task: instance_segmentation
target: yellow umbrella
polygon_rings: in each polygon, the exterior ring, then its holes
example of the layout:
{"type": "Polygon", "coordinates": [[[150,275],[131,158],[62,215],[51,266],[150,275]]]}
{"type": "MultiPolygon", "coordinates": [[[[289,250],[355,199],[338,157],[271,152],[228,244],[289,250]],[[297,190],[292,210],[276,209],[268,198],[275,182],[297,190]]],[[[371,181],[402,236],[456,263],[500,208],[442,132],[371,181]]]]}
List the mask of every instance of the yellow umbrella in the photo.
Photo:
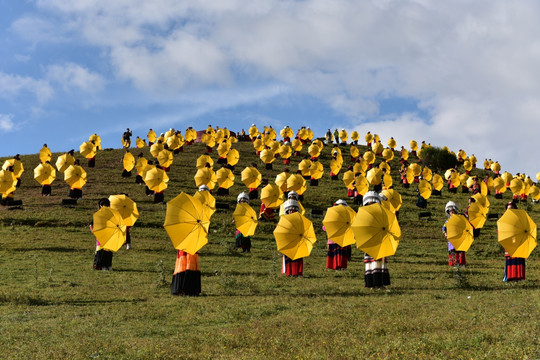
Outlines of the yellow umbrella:
{"type": "Polygon", "coordinates": [[[292,154],[292,148],[288,145],[281,145],[278,150],[278,152],[281,158],[286,159],[290,158],[290,157],[292,154]]]}
{"type": "Polygon", "coordinates": [[[263,149],[260,153],[260,159],[266,164],[271,164],[275,159],[274,155],[273,154],[270,149],[263,149]]]}
{"type": "Polygon", "coordinates": [[[42,185],[49,185],[55,180],[56,176],[56,171],[53,167],[53,166],[48,163],[42,163],[37,166],[34,170],[34,177],[36,181],[42,185]]]}
{"type": "Polygon", "coordinates": [[[430,198],[432,191],[432,187],[430,183],[424,179],[420,180],[418,187],[419,192],[421,197],[427,200],[428,199],[430,198]]]}
{"type": "Polygon", "coordinates": [[[493,186],[496,191],[502,194],[503,193],[505,192],[507,188],[506,185],[505,180],[500,177],[493,179],[493,186]]]}
{"type": "Polygon", "coordinates": [[[309,256],[313,247],[313,244],[317,241],[312,222],[304,216],[298,212],[281,216],[273,233],[276,241],[278,251],[293,260],[309,256]]]}
{"type": "Polygon", "coordinates": [[[287,172],[282,172],[277,175],[275,181],[276,185],[278,185],[283,192],[287,191],[287,180],[288,178],[291,174],[287,172]]]}
{"type": "Polygon", "coordinates": [[[367,172],[366,177],[368,181],[371,185],[378,185],[381,183],[382,179],[382,171],[378,168],[372,168],[367,172]]]}
{"type": "Polygon", "coordinates": [[[77,165],[71,165],[65,170],[64,175],[64,179],[67,184],[72,188],[77,189],[81,189],[86,184],[87,180],[87,174],[85,170],[81,166],[77,165]]]}
{"type": "Polygon", "coordinates": [[[367,206],[359,208],[356,216],[352,224],[352,228],[356,241],[358,249],[362,250],[375,259],[378,259],[389,256],[394,255],[398,246],[401,235],[401,230],[397,221],[395,214],[386,209],[380,204],[372,204],[367,206]]]}
{"type": "Polygon", "coordinates": [[[145,140],[138,137],[137,136],[136,143],[136,147],[140,149],[145,147],[146,146],[146,142],[145,140]]]}
{"type": "Polygon", "coordinates": [[[227,154],[227,164],[231,166],[235,166],[238,162],[240,157],[238,150],[234,149],[230,149],[228,153],[227,154]]]}
{"type": "Polygon", "coordinates": [[[391,161],[394,157],[394,152],[389,148],[387,148],[383,150],[382,153],[383,158],[387,161],[391,161]]]}
{"type": "Polygon", "coordinates": [[[164,145],[162,143],[158,142],[155,143],[151,145],[150,150],[151,155],[155,158],[157,158],[158,154],[164,149],[164,145]]]}
{"type": "Polygon", "coordinates": [[[513,195],[517,195],[518,196],[522,194],[525,186],[522,180],[518,178],[515,178],[510,181],[510,190],[512,191],[513,195]]]}
{"type": "Polygon", "coordinates": [[[472,198],[474,198],[479,205],[484,207],[487,209],[489,209],[490,205],[490,203],[487,197],[487,196],[480,194],[482,193],[478,193],[472,196],[472,198]]]}
{"type": "Polygon", "coordinates": [[[216,183],[217,183],[217,179],[216,175],[212,169],[210,168],[203,167],[203,168],[198,169],[194,177],[195,182],[197,187],[204,185],[208,186],[210,190],[214,188],[216,183]]]}
{"type": "Polygon", "coordinates": [[[483,181],[481,181],[480,184],[480,193],[485,196],[489,195],[488,194],[488,185],[483,181]]]}
{"type": "Polygon", "coordinates": [[[135,166],[137,173],[141,174],[141,177],[143,171],[147,165],[148,164],[148,160],[146,158],[142,157],[139,158],[138,157],[135,166]]]}
{"type": "Polygon", "coordinates": [[[166,149],[162,149],[158,154],[157,159],[160,165],[163,167],[167,168],[171,166],[173,162],[173,153],[166,149]]]}
{"type": "Polygon", "coordinates": [[[501,176],[501,177],[505,182],[505,183],[508,187],[510,183],[512,179],[513,179],[512,174],[508,173],[509,172],[504,172],[501,176]]]}
{"type": "Polygon", "coordinates": [[[500,164],[496,162],[495,161],[492,165],[491,163],[491,170],[494,172],[499,172],[501,168],[500,164]]]}
{"type": "Polygon", "coordinates": [[[7,170],[10,167],[14,168],[13,169],[13,173],[16,178],[19,179],[24,171],[24,167],[21,161],[18,160],[14,158],[5,161],[2,167],[3,170],[7,170]]]}
{"type": "Polygon", "coordinates": [[[233,186],[234,184],[235,177],[233,173],[230,169],[226,168],[220,168],[216,173],[216,180],[219,187],[222,188],[227,189],[233,186]]]}
{"type": "Polygon", "coordinates": [[[233,214],[233,216],[237,230],[241,232],[243,236],[247,236],[246,237],[254,235],[256,228],[258,224],[258,220],[256,212],[248,205],[250,204],[243,202],[245,203],[238,203],[233,214]]]}
{"type": "Polygon", "coordinates": [[[88,159],[93,158],[96,154],[96,145],[89,141],[82,143],[79,148],[81,155],[88,159]]]}
{"type": "Polygon", "coordinates": [[[319,146],[315,145],[316,144],[311,144],[308,148],[308,154],[312,157],[318,157],[320,154],[320,150],[319,146]]]}
{"type": "Polygon", "coordinates": [[[432,180],[433,189],[439,191],[443,188],[444,184],[442,177],[438,174],[434,174],[432,180]]]}
{"type": "Polygon", "coordinates": [[[339,205],[328,208],[323,220],[323,224],[328,237],[332,241],[343,247],[350,245],[355,243],[354,235],[352,231],[351,225],[356,215],[356,212],[348,206],[339,205]]]}
{"type": "Polygon", "coordinates": [[[120,194],[116,195],[110,195],[109,198],[110,204],[110,208],[118,212],[122,218],[124,225],[129,226],[133,226],[139,217],[139,212],[136,203],[124,194],[120,194]]]}
{"type": "Polygon", "coordinates": [[[204,210],[203,205],[199,200],[183,192],[173,199],[167,202],[167,207],[164,227],[168,234],[172,242],[175,249],[185,251],[192,255],[196,254],[202,247],[208,243],[208,230],[210,222],[207,211],[204,210]]]}
{"type": "Polygon", "coordinates": [[[298,164],[298,168],[301,172],[303,177],[304,176],[310,176],[310,170],[309,170],[312,163],[312,161],[308,159],[304,159],[298,164]]]}
{"type": "Polygon", "coordinates": [[[293,136],[293,132],[291,128],[287,126],[288,127],[284,127],[286,128],[281,129],[280,134],[282,138],[291,138],[293,136]]]}
{"type": "Polygon", "coordinates": [[[351,144],[350,150],[350,154],[352,158],[358,158],[360,156],[360,152],[358,148],[356,146],[352,145],[351,144]]]}
{"type": "Polygon", "coordinates": [[[169,178],[165,171],[156,167],[152,167],[151,169],[147,170],[143,178],[144,182],[145,182],[149,189],[155,192],[161,192],[169,186],[167,185],[169,178]]]}
{"type": "Polygon", "coordinates": [[[74,165],[75,159],[74,157],[67,153],[64,153],[58,157],[56,162],[55,165],[59,172],[63,173],[70,165],[74,165]]]}
{"type": "Polygon", "coordinates": [[[218,155],[221,157],[226,157],[227,154],[230,148],[230,143],[229,143],[226,141],[221,141],[218,146],[217,149],[218,155]]]}
{"type": "Polygon", "coordinates": [[[13,172],[5,170],[0,170],[0,193],[4,195],[10,194],[11,193],[15,191],[16,189],[17,180],[13,173],[13,172]]]}
{"type": "Polygon", "coordinates": [[[337,175],[340,171],[342,167],[342,162],[336,159],[337,160],[332,159],[330,162],[330,169],[332,174],[337,175]]]}
{"type": "Polygon", "coordinates": [[[410,143],[410,147],[412,151],[416,151],[418,148],[418,146],[417,141],[413,140],[411,140],[410,143]]]}
{"type": "Polygon", "coordinates": [[[472,164],[469,160],[465,160],[463,164],[464,169],[467,171],[471,171],[472,169],[472,164]]]}
{"type": "Polygon", "coordinates": [[[264,148],[264,143],[261,138],[260,140],[259,138],[253,141],[253,146],[255,150],[255,151],[259,152],[263,150],[264,148]]]}
{"type": "Polygon", "coordinates": [[[365,176],[361,174],[354,178],[354,186],[359,194],[364,196],[369,189],[369,182],[365,176]]]}
{"type": "Polygon", "coordinates": [[[208,191],[198,191],[194,194],[194,198],[199,200],[203,205],[204,210],[208,213],[207,214],[208,219],[210,219],[213,214],[215,213],[216,209],[216,201],[212,194],[208,191]]]}
{"type": "Polygon", "coordinates": [[[119,250],[126,241],[126,227],[119,212],[109,207],[103,207],[93,214],[93,233],[100,245],[102,249],[115,252],[119,250]]]}
{"type": "Polygon", "coordinates": [[[417,163],[412,163],[414,164],[410,164],[409,167],[415,176],[420,176],[422,174],[422,170],[421,166],[417,163]]]}
{"type": "Polygon", "coordinates": [[[517,209],[508,209],[497,222],[498,241],[512,257],[528,258],[530,254],[537,244],[537,227],[525,210],[517,209]]]}
{"type": "Polygon", "coordinates": [[[122,160],[124,168],[127,171],[131,171],[135,166],[135,162],[136,162],[134,157],[131,153],[127,152],[128,153],[125,153],[122,160]]]}
{"type": "Polygon", "coordinates": [[[469,175],[468,175],[465,173],[461,174],[460,173],[459,179],[460,183],[462,186],[466,186],[467,182],[468,178],[469,180],[469,175]]]}
{"type": "Polygon", "coordinates": [[[530,189],[530,196],[536,201],[540,200],[540,187],[539,189],[536,185],[532,185],[530,189]]]}
{"type": "Polygon", "coordinates": [[[277,208],[284,202],[284,198],[283,193],[279,186],[275,184],[268,184],[261,190],[260,197],[261,201],[266,207],[271,208],[277,208]]]}
{"type": "Polygon", "coordinates": [[[376,142],[372,147],[372,151],[376,154],[382,154],[383,149],[384,149],[383,145],[379,142],[376,142]]]}
{"type": "Polygon", "coordinates": [[[473,228],[465,216],[456,214],[453,214],[448,220],[446,224],[447,234],[447,238],[449,242],[453,245],[456,251],[468,251],[474,240],[473,232],[473,228]]]}
{"type": "Polygon", "coordinates": [[[310,174],[311,178],[315,179],[319,179],[323,176],[324,170],[322,163],[321,163],[318,161],[313,161],[310,167],[310,174]]]}
{"type": "Polygon", "coordinates": [[[401,207],[403,202],[402,199],[401,195],[396,190],[392,189],[386,189],[381,192],[388,199],[385,201],[389,202],[390,206],[390,210],[395,213],[397,210],[398,212],[401,207]]]}
{"type": "Polygon", "coordinates": [[[298,193],[298,194],[302,194],[305,190],[306,184],[306,180],[299,174],[291,174],[287,179],[287,190],[290,191],[294,191],[298,193]]]}
{"type": "Polygon", "coordinates": [[[455,169],[450,168],[452,169],[447,169],[444,175],[444,177],[446,180],[450,180],[450,178],[454,173],[455,175],[455,169]]]}
{"type": "Polygon", "coordinates": [[[422,171],[422,175],[425,180],[430,181],[432,180],[433,176],[432,170],[427,167],[424,167],[422,171]]]}
{"type": "Polygon", "coordinates": [[[483,227],[487,219],[488,208],[485,207],[476,202],[469,204],[467,212],[469,221],[475,229],[479,229],[483,227]]]}
{"type": "Polygon", "coordinates": [[[299,139],[295,139],[291,142],[291,146],[294,151],[299,152],[301,151],[303,146],[301,141],[299,139]]]}
{"type": "Polygon", "coordinates": [[[397,145],[397,144],[394,138],[392,136],[388,141],[387,143],[389,147],[389,148],[394,149],[397,145]]]}
{"type": "Polygon", "coordinates": [[[50,150],[48,147],[44,146],[40,151],[39,153],[40,161],[41,163],[45,163],[47,161],[51,161],[52,157],[52,155],[50,150]]]}
{"type": "Polygon", "coordinates": [[[252,167],[246,167],[241,173],[241,181],[249,188],[256,188],[260,185],[262,180],[262,176],[261,174],[256,168],[252,167]]]}
{"type": "Polygon", "coordinates": [[[353,171],[349,170],[343,174],[343,179],[342,179],[344,183],[347,188],[352,190],[355,186],[354,183],[355,177],[353,171]]]}
{"type": "Polygon", "coordinates": [[[212,158],[210,156],[206,155],[202,155],[197,158],[196,165],[197,169],[200,169],[205,168],[207,162],[210,166],[210,168],[213,168],[214,162],[212,158]]]}

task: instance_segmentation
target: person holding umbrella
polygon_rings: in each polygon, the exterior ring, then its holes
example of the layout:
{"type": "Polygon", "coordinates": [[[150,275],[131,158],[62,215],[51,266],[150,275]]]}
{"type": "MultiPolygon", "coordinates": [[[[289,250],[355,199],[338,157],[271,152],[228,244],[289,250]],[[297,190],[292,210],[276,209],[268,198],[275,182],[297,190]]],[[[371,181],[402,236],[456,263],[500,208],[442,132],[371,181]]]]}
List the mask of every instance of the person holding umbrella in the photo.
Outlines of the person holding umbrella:
{"type": "MultiPolygon", "coordinates": [[[[234,249],[238,249],[241,248],[242,252],[246,252],[249,253],[251,248],[251,236],[244,236],[241,231],[237,228],[236,230],[235,243],[234,249]]],[[[246,192],[242,192],[238,195],[237,200],[237,204],[243,204],[241,203],[249,204],[249,196],[246,192]]]]}
{"type": "MultiPolygon", "coordinates": [[[[303,258],[299,258],[294,260],[283,254],[282,273],[288,276],[298,277],[299,276],[303,276],[303,258]]],[[[299,212],[300,208],[298,202],[294,200],[287,200],[284,204],[285,215],[299,212]]]]}
{"type": "MultiPolygon", "coordinates": [[[[96,251],[94,257],[94,261],[93,268],[96,270],[112,270],[112,262],[113,252],[108,250],[102,249],[100,241],[96,239],[96,251]]],[[[110,202],[108,198],[101,198],[98,202],[98,209],[105,207],[110,207],[110,202]]],[[[94,231],[94,222],[93,220],[89,226],[91,233],[95,232],[94,231]]]]}
{"type": "MultiPolygon", "coordinates": [[[[354,243],[354,238],[352,235],[352,231],[349,225],[349,229],[342,233],[343,229],[335,229],[335,225],[331,223],[335,221],[334,217],[339,215],[344,216],[348,216],[348,220],[351,224],[356,214],[353,210],[349,208],[347,202],[339,198],[333,205],[333,207],[337,207],[341,206],[348,209],[335,209],[329,208],[323,221],[323,230],[327,232],[328,239],[327,242],[327,251],[326,268],[334,270],[345,270],[347,267],[347,263],[351,258],[352,253],[350,244],[354,243]],[[343,246],[337,243],[338,239],[333,236],[340,237],[339,242],[345,242],[345,234],[349,231],[349,237],[351,241],[347,245],[343,246]],[[339,210],[343,210],[343,214],[339,214],[339,210]]],[[[340,224],[341,227],[344,224],[340,224]]]]}
{"type": "MultiPolygon", "coordinates": [[[[525,258],[515,257],[511,256],[505,248],[505,260],[504,275],[503,282],[510,282],[525,281],[525,273],[526,267],[525,262],[525,258]]],[[[518,209],[517,205],[513,200],[507,203],[506,209],[518,209]]]]}
{"type": "MultiPolygon", "coordinates": [[[[465,266],[466,262],[465,251],[456,251],[454,247],[450,241],[448,241],[448,251],[449,255],[448,260],[448,266],[465,266]]],[[[455,214],[457,215],[459,210],[458,206],[454,201],[449,201],[445,207],[445,212],[448,218],[443,226],[443,232],[446,238],[447,236],[447,229],[446,225],[451,216],[455,214]]]]}

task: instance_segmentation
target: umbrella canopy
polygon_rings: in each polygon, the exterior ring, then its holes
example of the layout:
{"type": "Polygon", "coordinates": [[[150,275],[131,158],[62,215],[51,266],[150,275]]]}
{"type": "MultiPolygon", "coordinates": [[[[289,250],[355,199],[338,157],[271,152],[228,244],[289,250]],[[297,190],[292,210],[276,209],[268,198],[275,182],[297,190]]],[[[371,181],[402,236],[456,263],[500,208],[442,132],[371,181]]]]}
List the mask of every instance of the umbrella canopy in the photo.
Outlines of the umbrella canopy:
{"type": "Polygon", "coordinates": [[[241,173],[241,181],[249,188],[256,188],[260,185],[262,180],[262,176],[261,174],[256,168],[252,167],[246,167],[241,173]]]}
{"type": "Polygon", "coordinates": [[[74,165],[75,159],[73,156],[67,153],[64,153],[58,157],[56,162],[55,164],[58,171],[62,173],[71,165],[74,165]]]}
{"type": "Polygon", "coordinates": [[[155,192],[161,192],[165,190],[168,186],[167,184],[169,180],[168,176],[163,169],[160,169],[156,167],[152,167],[151,169],[147,170],[143,178],[144,182],[145,182],[149,189],[155,192]]]}
{"type": "Polygon", "coordinates": [[[276,185],[278,185],[283,192],[287,191],[287,180],[288,178],[291,174],[287,172],[280,172],[276,177],[275,181],[276,185]]]}
{"type": "Polygon", "coordinates": [[[223,158],[224,157],[226,157],[231,145],[229,142],[225,141],[221,141],[218,146],[217,149],[218,155],[223,158]]]}
{"type": "Polygon", "coordinates": [[[512,174],[508,172],[504,172],[501,176],[502,179],[504,180],[507,187],[509,186],[511,181],[513,178],[512,174]]]}
{"type": "Polygon", "coordinates": [[[395,213],[397,210],[398,212],[401,207],[403,202],[400,193],[393,189],[387,189],[382,191],[382,194],[386,196],[387,200],[386,201],[390,203],[390,207],[391,211],[395,213]]]}
{"type": "Polygon", "coordinates": [[[158,154],[157,159],[160,165],[163,167],[167,168],[171,166],[174,160],[172,152],[166,149],[162,149],[158,154]]]}
{"type": "Polygon", "coordinates": [[[497,222],[498,241],[512,257],[528,258],[533,249],[537,246],[537,227],[525,210],[517,209],[508,209],[497,222]]]}
{"type": "Polygon", "coordinates": [[[372,147],[372,151],[376,154],[382,154],[384,147],[380,142],[376,142],[372,147]]]}
{"type": "Polygon", "coordinates": [[[109,207],[103,207],[93,214],[93,233],[102,248],[106,250],[115,252],[119,250],[126,241],[126,226],[123,222],[123,220],[119,212],[109,207]]]}
{"type": "Polygon", "coordinates": [[[355,186],[357,192],[361,195],[365,195],[369,189],[369,182],[365,176],[361,174],[354,178],[354,188],[355,186]]]}
{"type": "Polygon", "coordinates": [[[7,170],[10,167],[12,167],[14,176],[18,179],[22,176],[22,174],[24,171],[24,167],[21,161],[18,160],[14,158],[5,161],[2,167],[3,170],[7,170]]]}
{"type": "Polygon", "coordinates": [[[398,246],[401,235],[401,231],[395,215],[386,209],[380,204],[373,204],[359,208],[356,216],[352,224],[352,228],[356,241],[358,249],[362,250],[375,259],[379,259],[388,256],[394,255],[398,246]]]}
{"type": "Polygon", "coordinates": [[[37,166],[34,170],[34,177],[36,181],[42,185],[49,185],[55,180],[56,176],[56,171],[53,166],[48,163],[42,163],[37,166]]]}
{"type": "Polygon", "coordinates": [[[137,136],[136,143],[136,147],[140,149],[145,147],[146,146],[146,142],[145,140],[138,137],[137,136]]]}
{"type": "Polygon", "coordinates": [[[432,191],[432,187],[430,183],[424,179],[421,179],[419,183],[418,188],[420,196],[426,200],[430,198],[432,191]]]}
{"type": "Polygon", "coordinates": [[[159,142],[156,142],[150,147],[150,151],[151,155],[155,158],[157,158],[158,154],[164,149],[164,145],[163,144],[159,142]]]}
{"type": "Polygon", "coordinates": [[[194,198],[199,200],[203,205],[204,210],[208,213],[207,214],[208,219],[210,219],[213,214],[215,213],[216,209],[216,201],[213,195],[208,191],[198,191],[194,194],[194,198]]]}
{"type": "Polygon", "coordinates": [[[368,164],[373,164],[375,160],[375,154],[371,151],[366,151],[363,156],[363,158],[367,163],[368,164]]]}
{"type": "Polygon", "coordinates": [[[344,247],[355,243],[354,235],[351,226],[356,215],[356,212],[348,206],[339,205],[328,208],[324,218],[323,222],[328,238],[336,243],[340,246],[344,247]]]}
{"type": "Polygon", "coordinates": [[[301,172],[303,176],[310,176],[310,169],[312,162],[312,161],[308,159],[304,159],[298,164],[298,168],[301,172]]]}
{"type": "Polygon", "coordinates": [[[424,167],[422,171],[422,175],[425,180],[430,181],[432,180],[433,176],[432,170],[427,167],[424,167]]]}
{"type": "Polygon", "coordinates": [[[439,174],[434,174],[432,180],[432,184],[434,189],[438,191],[439,191],[443,188],[444,184],[443,179],[439,174]]]}
{"type": "Polygon", "coordinates": [[[298,212],[281,216],[273,233],[276,241],[278,251],[293,260],[309,256],[313,247],[313,244],[317,241],[312,222],[304,216],[298,212]]]}
{"type": "Polygon", "coordinates": [[[40,161],[41,163],[45,163],[47,161],[51,161],[52,157],[52,154],[49,148],[45,146],[40,150],[39,155],[40,161]]]}
{"type": "Polygon", "coordinates": [[[287,190],[290,191],[294,191],[298,193],[298,194],[302,194],[305,190],[306,184],[306,180],[299,174],[292,174],[288,177],[287,182],[287,190]]]}
{"type": "Polygon", "coordinates": [[[95,144],[89,141],[82,143],[79,148],[81,155],[88,159],[93,158],[96,154],[96,148],[95,144]]]}
{"type": "Polygon", "coordinates": [[[136,161],[135,167],[137,171],[137,173],[142,175],[142,173],[148,164],[148,160],[147,159],[143,157],[139,157],[136,161]]]}
{"type": "Polygon", "coordinates": [[[389,148],[387,148],[383,150],[382,154],[383,158],[387,161],[391,161],[394,157],[394,152],[389,148]]]}
{"type": "Polygon", "coordinates": [[[350,148],[350,154],[352,158],[358,158],[360,154],[360,152],[358,148],[356,146],[352,145],[350,148]]]}
{"type": "Polygon", "coordinates": [[[522,194],[525,187],[525,186],[522,180],[518,178],[513,178],[510,182],[510,190],[512,191],[513,195],[518,195],[518,196],[522,194]]]}
{"type": "Polygon", "coordinates": [[[258,224],[257,213],[248,205],[250,204],[243,202],[245,203],[238,203],[233,214],[233,216],[237,230],[241,232],[243,236],[250,236],[254,235],[256,228],[258,224]]]}
{"type": "Polygon", "coordinates": [[[109,196],[110,208],[118,212],[122,218],[124,225],[129,226],[133,226],[139,217],[139,212],[136,203],[131,199],[127,196],[123,194],[109,196]]]}
{"type": "Polygon", "coordinates": [[[234,149],[230,149],[228,153],[227,154],[227,164],[231,166],[233,166],[237,164],[239,160],[240,156],[238,150],[234,149]]]}
{"type": "Polygon", "coordinates": [[[203,168],[198,169],[194,177],[195,182],[197,187],[204,185],[208,186],[210,190],[214,188],[216,183],[217,183],[217,177],[214,171],[210,168],[203,167],[203,168]]]}
{"type": "Polygon", "coordinates": [[[493,186],[496,191],[500,193],[504,193],[505,192],[507,188],[506,185],[505,180],[500,177],[498,177],[493,180],[493,186]]]}
{"type": "Polygon", "coordinates": [[[17,179],[14,175],[13,172],[5,170],[0,170],[0,193],[4,195],[10,194],[16,190],[17,179]]]}
{"type": "Polygon", "coordinates": [[[368,168],[368,162],[364,159],[362,158],[361,160],[354,163],[353,167],[353,171],[355,174],[358,173],[362,173],[365,175],[366,172],[368,168]]]}
{"type": "Polygon", "coordinates": [[[85,170],[81,166],[77,165],[71,165],[65,170],[64,175],[64,180],[71,188],[76,189],[81,189],[86,184],[87,180],[87,174],[85,170]]]}
{"type": "Polygon", "coordinates": [[[219,187],[222,188],[227,189],[233,186],[234,184],[235,177],[233,173],[230,169],[223,167],[216,172],[216,180],[219,187]]]}
{"type": "Polygon", "coordinates": [[[456,251],[468,251],[474,240],[473,233],[473,228],[465,216],[456,214],[453,214],[448,220],[446,224],[447,234],[447,238],[449,242],[453,245],[456,251]]]}
{"type": "Polygon", "coordinates": [[[324,170],[323,165],[321,162],[317,161],[313,161],[310,167],[310,174],[311,178],[315,179],[319,179],[323,176],[324,170]]]}
{"type": "Polygon", "coordinates": [[[301,141],[298,139],[293,139],[292,143],[291,141],[291,146],[293,150],[298,152],[301,151],[303,146],[301,141]]]}
{"type": "Polygon", "coordinates": [[[308,154],[312,157],[317,157],[320,155],[321,149],[315,144],[311,144],[308,148],[308,154]]]}
{"type": "Polygon", "coordinates": [[[260,197],[261,201],[266,207],[271,208],[277,208],[284,202],[284,198],[283,193],[281,189],[278,185],[274,184],[268,184],[261,190],[260,197]]]}
{"type": "Polygon", "coordinates": [[[337,175],[340,171],[342,167],[342,161],[335,159],[337,160],[332,159],[331,161],[330,159],[330,169],[332,174],[337,175]]]}
{"type": "Polygon", "coordinates": [[[126,153],[125,153],[122,160],[124,169],[127,171],[131,171],[135,166],[136,161],[135,160],[134,156],[130,153],[128,152],[126,153]]]}
{"type": "Polygon", "coordinates": [[[266,164],[271,164],[275,159],[274,155],[270,149],[263,149],[260,153],[260,159],[266,164]]]}
{"type": "Polygon", "coordinates": [[[281,145],[278,150],[279,155],[284,159],[289,159],[292,154],[292,148],[288,145],[281,145]]]}
{"type": "Polygon", "coordinates": [[[540,187],[539,189],[536,185],[532,185],[530,189],[530,196],[536,201],[540,200],[540,187]]]}
{"type": "Polygon", "coordinates": [[[474,198],[479,205],[489,210],[490,204],[489,200],[488,200],[487,196],[480,194],[482,193],[478,193],[472,196],[472,198],[474,198]]]}
{"type": "Polygon", "coordinates": [[[210,166],[210,168],[213,168],[214,163],[213,159],[209,156],[204,154],[205,155],[202,155],[197,158],[196,165],[197,169],[205,168],[207,162],[210,166]]]}
{"type": "Polygon", "coordinates": [[[368,181],[371,185],[377,185],[381,184],[383,172],[378,168],[372,168],[367,172],[366,177],[368,181]]]}
{"type": "Polygon", "coordinates": [[[413,163],[409,165],[409,167],[415,176],[420,176],[422,173],[422,167],[417,163],[413,163]]]}
{"type": "Polygon", "coordinates": [[[488,208],[481,205],[477,202],[475,202],[470,204],[467,211],[469,221],[475,229],[479,229],[483,227],[487,219],[488,208]]]}
{"type": "Polygon", "coordinates": [[[353,171],[349,170],[343,174],[343,178],[342,179],[344,183],[347,188],[352,190],[355,187],[354,184],[355,177],[353,171]]]}
{"type": "Polygon", "coordinates": [[[182,250],[192,255],[196,254],[202,247],[208,243],[208,230],[210,222],[207,211],[205,211],[202,203],[197,199],[183,192],[173,199],[167,202],[167,206],[164,227],[168,234],[172,242],[175,249],[182,250]]]}

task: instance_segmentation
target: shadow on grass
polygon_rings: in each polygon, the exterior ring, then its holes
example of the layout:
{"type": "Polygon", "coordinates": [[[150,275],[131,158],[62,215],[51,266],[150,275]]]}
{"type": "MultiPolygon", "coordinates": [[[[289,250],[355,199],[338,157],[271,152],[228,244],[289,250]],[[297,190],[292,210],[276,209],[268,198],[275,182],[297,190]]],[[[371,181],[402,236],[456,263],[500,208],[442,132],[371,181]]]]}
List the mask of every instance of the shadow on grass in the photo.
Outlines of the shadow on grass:
{"type": "Polygon", "coordinates": [[[47,251],[65,253],[74,253],[76,252],[85,253],[89,250],[85,249],[81,249],[65,247],[40,247],[36,248],[30,248],[32,249],[24,248],[13,248],[9,250],[12,251],[21,252],[38,251],[47,251]]]}

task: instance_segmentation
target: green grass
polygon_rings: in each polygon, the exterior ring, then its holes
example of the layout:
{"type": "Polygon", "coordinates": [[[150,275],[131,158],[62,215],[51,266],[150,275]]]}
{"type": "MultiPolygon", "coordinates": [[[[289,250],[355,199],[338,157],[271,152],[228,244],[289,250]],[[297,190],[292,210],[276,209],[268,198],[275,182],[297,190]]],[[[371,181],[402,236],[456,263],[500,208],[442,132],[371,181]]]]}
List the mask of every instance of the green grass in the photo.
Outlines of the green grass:
{"type": "MultiPolygon", "coordinates": [[[[467,254],[467,268],[459,270],[447,266],[447,244],[440,228],[445,221],[444,205],[450,198],[465,208],[467,194],[444,194],[427,200],[431,219],[419,219],[414,188],[404,189],[398,183],[398,158],[391,162],[395,188],[403,195],[404,204],[398,216],[403,235],[396,255],[388,259],[392,284],[387,291],[364,289],[362,253],[355,248],[348,270],[338,272],[325,269],[326,241],[321,218],[312,218],[318,239],[311,256],[305,259],[304,277],[288,279],[281,274],[281,255],[277,252],[272,234],[275,223],[259,223],[251,254],[235,253],[232,217],[236,195],[245,189],[239,178],[241,170],[256,159],[250,143],[237,143],[242,158],[235,169],[236,183],[228,197],[217,197],[218,202],[230,204],[231,210],[218,210],[211,219],[209,244],[200,251],[203,293],[197,298],[172,297],[169,288],[176,253],[163,227],[166,205],[155,204],[131,178],[122,179],[121,150],[106,149],[98,153],[96,168],[88,169],[88,184],[83,188],[84,198],[74,207],[61,207],[61,199],[67,197],[68,187],[60,177],[53,185],[51,197],[40,197],[40,185],[32,178],[38,155],[22,156],[25,172],[14,198],[24,200],[23,210],[0,207],[0,318],[2,358],[136,359],[188,358],[197,359],[264,359],[439,358],[460,359],[539,358],[540,291],[539,253],[536,249],[527,261],[527,281],[515,284],[503,284],[504,250],[497,244],[496,221],[489,221],[467,254]],[[126,193],[138,204],[141,215],[132,232],[133,250],[121,249],[113,258],[114,272],[92,271],[95,240],[88,228],[99,198],[121,192],[126,193]]],[[[195,159],[205,151],[203,145],[195,144],[176,156],[165,197],[170,200],[182,191],[192,194],[196,190],[193,179],[195,159]]],[[[331,149],[325,147],[322,158],[326,172],[318,188],[307,189],[303,205],[308,209],[324,209],[346,194],[342,181],[330,181],[328,170],[331,149]]],[[[503,201],[491,198],[491,212],[502,214],[511,194],[506,193],[503,201]]],[[[264,177],[271,179],[285,167],[278,158],[272,172],[258,166],[264,177]]],[[[526,208],[536,223],[540,223],[539,208],[530,204],[526,208]]],[[[294,171],[300,159],[294,158],[290,167],[294,171]]],[[[260,203],[257,199],[250,204],[257,210],[260,203]]],[[[348,164],[347,149],[343,148],[344,160],[348,164]]]]}

